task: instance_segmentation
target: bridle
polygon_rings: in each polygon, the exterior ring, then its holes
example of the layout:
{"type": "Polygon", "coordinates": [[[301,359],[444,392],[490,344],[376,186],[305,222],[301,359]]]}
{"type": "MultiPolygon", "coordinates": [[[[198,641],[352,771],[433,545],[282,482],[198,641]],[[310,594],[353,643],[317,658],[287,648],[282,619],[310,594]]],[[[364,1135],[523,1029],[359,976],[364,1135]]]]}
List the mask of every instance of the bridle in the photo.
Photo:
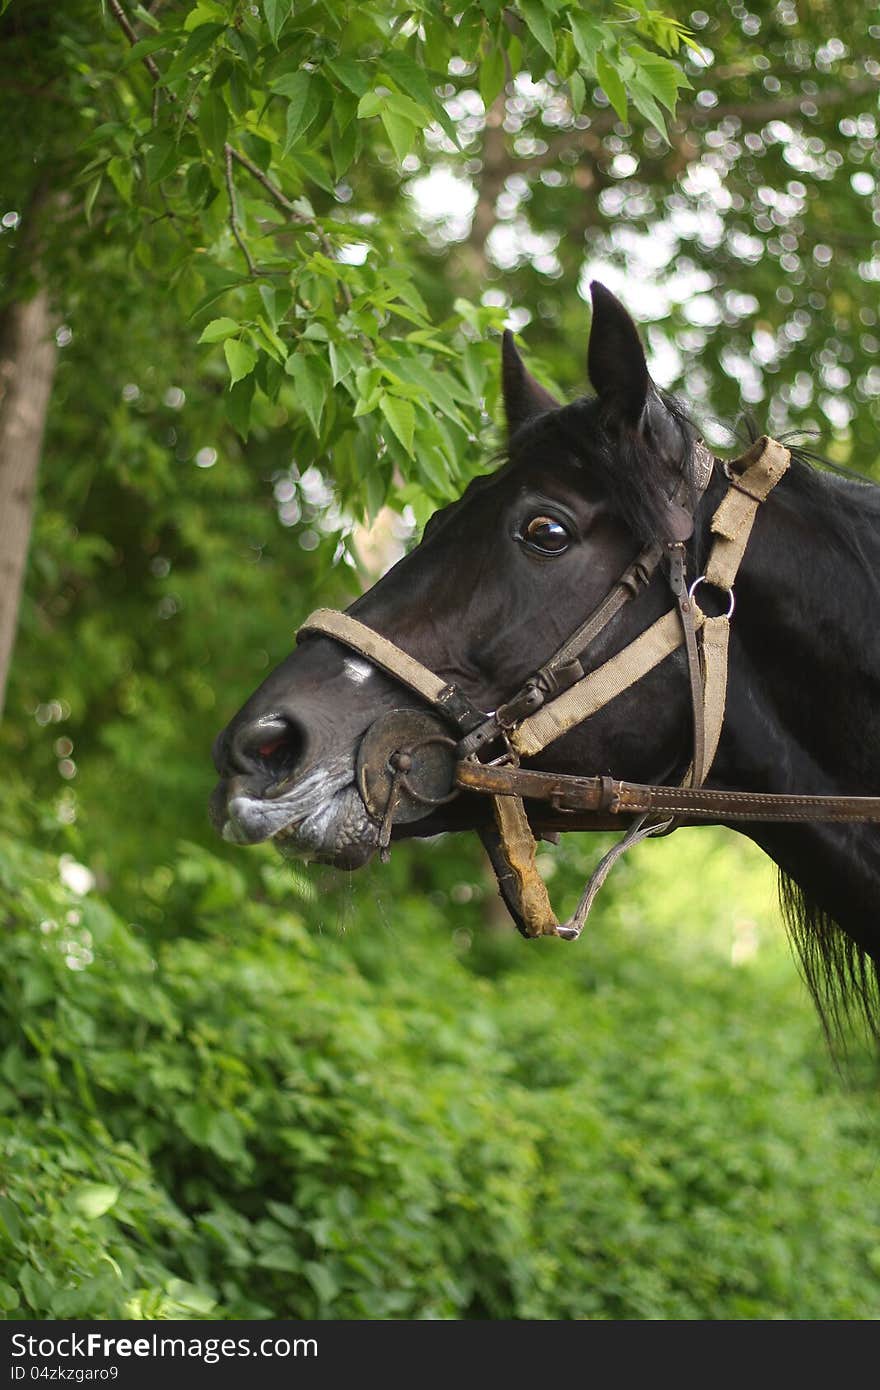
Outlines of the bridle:
{"type": "MultiPolygon", "coordinates": [[[[724,722],[730,625],[734,610],[734,585],[759,508],[790,466],[790,451],[764,435],[738,460],[723,466],[729,486],[711,521],[712,546],[704,573],[687,584],[685,543],[692,533],[695,504],[685,509],[683,484],[672,497],[676,513],[688,519],[672,540],[646,546],[564,644],[491,714],[478,709],[455,684],[448,683],[395,644],[348,614],[322,608],[311,614],[296,635],[326,635],[353,650],[419,696],[441,719],[419,710],[395,710],[377,719],[364,736],[358,758],[358,783],[368,810],[379,825],[378,848],[387,855],[393,824],[419,819],[466,789],[491,797],[495,827],[480,832],[509,911],[523,935],[579,937],[597,892],[620,855],[641,839],[669,832],[679,823],[722,820],[863,822],[880,820],[880,798],[745,792],[708,789],[703,786],[713,764],[724,722]],[[605,776],[587,777],[521,768],[520,758],[534,756],[628,690],[683,644],[686,653],[693,726],[691,763],[679,786],[631,783],[605,776]],[[562,824],[573,829],[609,829],[634,816],[622,839],[601,859],[569,921],[559,924],[536,866],[536,845],[523,800],[547,802],[562,824]],[[583,670],[587,650],[662,567],[674,604],[618,653],[590,671],[583,670]],[[728,595],[727,613],[709,617],[695,598],[703,583],[728,595]],[[479,754],[500,746],[500,755],[483,762],[479,754]]],[[[702,443],[694,445],[694,492],[698,503],[712,476],[715,460],[702,443]]]]}

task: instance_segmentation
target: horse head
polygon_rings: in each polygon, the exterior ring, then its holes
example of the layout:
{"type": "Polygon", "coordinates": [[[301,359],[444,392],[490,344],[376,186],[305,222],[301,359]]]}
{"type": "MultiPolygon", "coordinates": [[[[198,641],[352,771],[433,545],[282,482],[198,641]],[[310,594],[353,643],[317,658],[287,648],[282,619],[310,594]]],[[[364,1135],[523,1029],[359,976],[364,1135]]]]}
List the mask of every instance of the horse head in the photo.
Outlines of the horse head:
{"type": "MultiPolygon", "coordinates": [[[[695,431],[680,408],[653,384],[634,322],[616,298],[595,282],[587,369],[595,394],[562,405],[529,375],[509,333],[503,338],[502,381],[508,435],[505,461],[494,472],[474,479],[461,498],[431,517],[420,543],[346,611],[415,659],[487,714],[499,706],[562,645],[646,545],[687,540],[693,524],[695,431]]],[[[359,775],[359,754],[386,716],[411,716],[429,744],[453,733],[428,712],[419,695],[358,652],[326,635],[310,633],[266,679],[216,739],[214,753],[221,780],[212,799],[212,819],[226,839],[246,844],[272,838],[282,853],[352,868],[365,863],[379,844],[381,815],[359,775]]],[[[530,766],[661,780],[685,771],[690,755],[688,683],[665,665],[530,761],[530,766]]],[[[658,573],[590,646],[584,669],[600,664],[670,607],[669,588],[658,573]]],[[[451,800],[420,804],[395,817],[394,836],[482,827],[487,799],[463,792],[451,800]]]]}

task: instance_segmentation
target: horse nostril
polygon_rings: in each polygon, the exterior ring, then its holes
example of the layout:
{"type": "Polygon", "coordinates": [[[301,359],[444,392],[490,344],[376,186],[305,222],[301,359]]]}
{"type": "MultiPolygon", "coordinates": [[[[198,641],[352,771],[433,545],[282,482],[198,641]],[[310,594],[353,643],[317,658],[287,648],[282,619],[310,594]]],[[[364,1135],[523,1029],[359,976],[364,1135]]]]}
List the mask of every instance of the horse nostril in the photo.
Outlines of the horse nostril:
{"type": "Polygon", "coordinates": [[[300,761],[305,747],[305,732],[297,723],[280,716],[273,719],[261,719],[245,726],[236,733],[232,741],[232,760],[237,770],[248,773],[264,771],[274,783],[290,777],[300,761]]]}

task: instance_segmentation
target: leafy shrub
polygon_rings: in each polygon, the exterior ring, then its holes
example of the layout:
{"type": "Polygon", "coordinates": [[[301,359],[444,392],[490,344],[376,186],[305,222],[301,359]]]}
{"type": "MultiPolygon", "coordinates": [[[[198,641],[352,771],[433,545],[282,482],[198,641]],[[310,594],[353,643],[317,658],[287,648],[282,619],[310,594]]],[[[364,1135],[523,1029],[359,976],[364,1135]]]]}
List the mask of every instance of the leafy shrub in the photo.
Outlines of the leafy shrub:
{"type": "MultiPolygon", "coordinates": [[[[4,1142],[0,1302],[9,1317],[674,1318],[868,1318],[876,1315],[878,1193],[871,1179],[877,1115],[834,1074],[783,947],[766,945],[739,969],[730,965],[730,914],[767,893],[767,873],[746,855],[714,856],[711,831],[641,856],[582,945],[526,944],[485,924],[488,887],[468,845],[409,846],[357,889],[330,877],[302,882],[259,851],[233,862],[191,843],[149,885],[187,934],[128,924],[64,861],[7,837],[0,844],[5,1019],[0,1037],[4,1142]],[[693,885],[698,862],[705,892],[735,899],[708,914],[693,885]]],[[[564,848],[554,884],[570,892],[583,852],[564,848]]]]}

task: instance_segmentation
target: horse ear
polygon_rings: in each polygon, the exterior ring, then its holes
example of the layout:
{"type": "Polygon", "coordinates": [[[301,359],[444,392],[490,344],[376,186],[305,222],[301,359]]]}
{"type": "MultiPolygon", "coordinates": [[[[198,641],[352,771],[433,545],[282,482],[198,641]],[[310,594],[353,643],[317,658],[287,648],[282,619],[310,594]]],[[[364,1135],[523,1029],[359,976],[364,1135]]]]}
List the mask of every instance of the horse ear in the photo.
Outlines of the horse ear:
{"type": "Polygon", "coordinates": [[[634,322],[618,299],[601,282],[593,281],[590,286],[593,306],[593,312],[588,352],[588,371],[590,380],[600,400],[621,415],[628,424],[635,425],[640,421],[646,405],[651,382],[642,345],[634,322]]]}
{"type": "Polygon", "coordinates": [[[560,407],[560,403],[529,374],[515,345],[513,333],[505,329],[502,340],[502,390],[509,435],[513,435],[519,427],[529,419],[560,407]]]}

